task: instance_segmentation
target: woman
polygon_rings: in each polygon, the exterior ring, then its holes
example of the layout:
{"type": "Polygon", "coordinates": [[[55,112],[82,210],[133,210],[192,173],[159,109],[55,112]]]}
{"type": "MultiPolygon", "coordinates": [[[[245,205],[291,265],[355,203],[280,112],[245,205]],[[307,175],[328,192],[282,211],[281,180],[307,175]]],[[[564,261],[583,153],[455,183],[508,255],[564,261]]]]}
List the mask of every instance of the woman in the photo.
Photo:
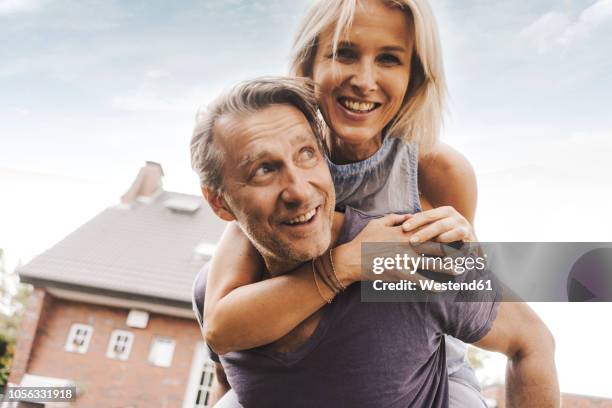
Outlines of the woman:
{"type": "MultiPolygon", "coordinates": [[[[314,4],[304,19],[295,41],[292,74],[312,78],[318,85],[320,111],[329,128],[327,142],[330,166],[340,208],[347,205],[371,213],[407,212],[416,213],[404,225],[404,231],[416,232],[412,242],[435,239],[441,242],[475,239],[470,224],[473,220],[476,200],[475,178],[470,166],[463,157],[437,141],[446,91],[438,34],[433,15],[426,0],[323,0],[314,4]]],[[[263,267],[257,253],[237,226],[231,224],[223,235],[209,271],[204,314],[207,341],[212,348],[221,353],[264,345],[280,339],[325,303],[307,266],[300,268],[294,273],[258,282],[263,267]],[[287,290],[301,289],[299,304],[287,295],[287,290]]],[[[465,346],[456,339],[447,339],[451,407],[484,406],[471,368],[464,363],[465,346]]],[[[337,266],[342,268],[341,259],[334,259],[337,266]]]]}

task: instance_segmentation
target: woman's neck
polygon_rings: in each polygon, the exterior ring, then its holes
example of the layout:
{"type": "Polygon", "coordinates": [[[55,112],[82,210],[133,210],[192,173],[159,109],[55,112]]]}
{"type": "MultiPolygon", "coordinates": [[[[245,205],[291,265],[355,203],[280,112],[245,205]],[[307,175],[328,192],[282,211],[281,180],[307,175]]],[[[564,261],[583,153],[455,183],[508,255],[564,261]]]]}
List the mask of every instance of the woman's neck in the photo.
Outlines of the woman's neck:
{"type": "Polygon", "coordinates": [[[364,160],[372,156],[379,150],[382,144],[382,138],[381,134],[366,141],[358,144],[353,144],[345,142],[340,138],[332,134],[328,143],[330,149],[331,161],[336,164],[346,164],[364,160]]]}

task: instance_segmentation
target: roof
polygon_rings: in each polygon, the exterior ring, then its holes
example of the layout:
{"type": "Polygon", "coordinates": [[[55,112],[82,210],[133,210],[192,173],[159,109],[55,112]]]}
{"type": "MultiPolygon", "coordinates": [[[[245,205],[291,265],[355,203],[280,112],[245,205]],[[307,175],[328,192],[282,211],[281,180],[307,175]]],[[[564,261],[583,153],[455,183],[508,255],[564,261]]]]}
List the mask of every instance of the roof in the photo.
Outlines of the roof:
{"type": "Polygon", "coordinates": [[[148,202],[136,201],[130,206],[122,205],[108,208],[49,249],[18,270],[22,280],[40,287],[61,287],[125,297],[167,301],[186,307],[191,307],[191,289],[195,276],[210,256],[196,254],[193,249],[200,243],[216,244],[226,223],[216,217],[207,205],[201,205],[195,212],[193,204],[182,208],[169,204],[174,210],[163,204],[170,202],[202,203],[202,197],[162,191],[148,202]]]}

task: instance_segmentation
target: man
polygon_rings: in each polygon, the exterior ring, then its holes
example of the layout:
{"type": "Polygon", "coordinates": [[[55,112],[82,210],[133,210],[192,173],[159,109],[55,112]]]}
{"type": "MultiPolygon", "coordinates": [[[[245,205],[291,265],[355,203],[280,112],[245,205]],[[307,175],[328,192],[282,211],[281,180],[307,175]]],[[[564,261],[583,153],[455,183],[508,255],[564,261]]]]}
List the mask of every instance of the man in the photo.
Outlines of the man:
{"type": "MultiPolygon", "coordinates": [[[[245,351],[226,353],[220,360],[230,383],[244,407],[361,407],[444,407],[448,405],[448,396],[443,334],[450,334],[464,341],[508,355],[507,395],[510,406],[559,407],[559,394],[554,363],[554,342],[546,327],[524,303],[498,303],[501,293],[481,291],[469,302],[456,302],[448,296],[432,302],[394,303],[361,303],[359,285],[351,285],[331,303],[315,312],[295,330],[271,345],[245,351]]],[[[271,276],[281,275],[312,259],[320,260],[327,248],[348,242],[358,234],[376,229],[392,237],[403,217],[391,215],[371,222],[369,217],[349,208],[345,214],[333,213],[335,198],[332,180],[324,157],[312,86],[301,80],[276,78],[255,80],[241,84],[216,101],[208,112],[199,118],[192,142],[192,164],[200,176],[204,196],[216,214],[226,221],[235,220],[261,255],[271,276]]],[[[324,277],[313,264],[313,279],[322,296],[326,297],[324,277]]],[[[196,311],[201,315],[202,297],[196,300],[196,311]]]]}

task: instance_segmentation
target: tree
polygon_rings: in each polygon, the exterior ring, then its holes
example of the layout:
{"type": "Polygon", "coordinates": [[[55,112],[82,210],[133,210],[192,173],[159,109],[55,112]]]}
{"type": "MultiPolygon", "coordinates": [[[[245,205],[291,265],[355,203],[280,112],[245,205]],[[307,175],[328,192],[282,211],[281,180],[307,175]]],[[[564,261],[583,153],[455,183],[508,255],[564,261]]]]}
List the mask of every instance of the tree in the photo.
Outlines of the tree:
{"type": "Polygon", "coordinates": [[[17,273],[7,271],[4,260],[4,252],[0,248],[0,387],[2,387],[7,383],[11,364],[14,353],[17,334],[20,318],[25,308],[26,302],[31,292],[31,287],[20,283],[17,273]]]}

